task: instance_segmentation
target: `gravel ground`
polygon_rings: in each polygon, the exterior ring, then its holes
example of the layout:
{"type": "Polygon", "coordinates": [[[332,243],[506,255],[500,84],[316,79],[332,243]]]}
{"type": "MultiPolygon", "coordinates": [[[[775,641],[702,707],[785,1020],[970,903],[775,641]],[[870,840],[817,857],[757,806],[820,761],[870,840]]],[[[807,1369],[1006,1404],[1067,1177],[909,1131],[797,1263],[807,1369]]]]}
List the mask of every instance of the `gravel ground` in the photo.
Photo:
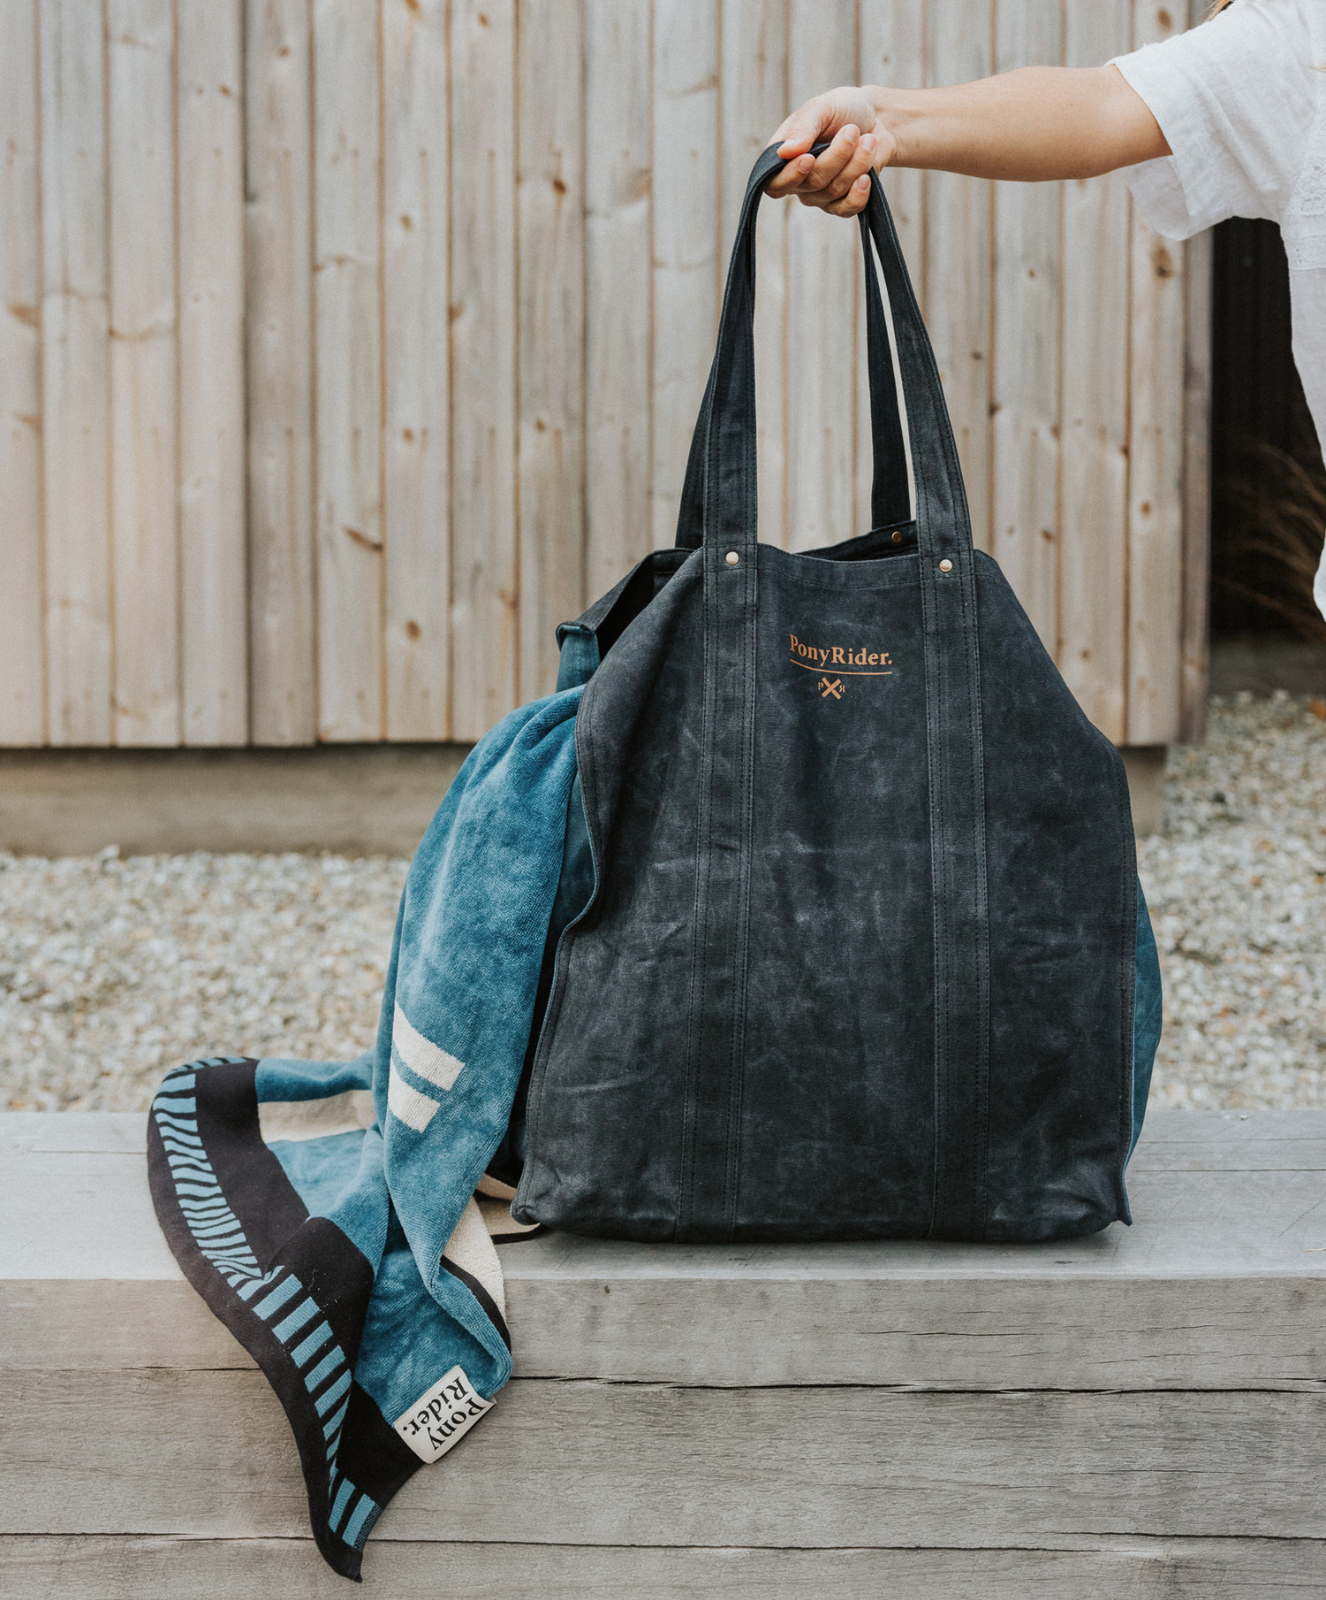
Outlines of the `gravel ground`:
{"type": "MultiPolygon", "coordinates": [[[[218,1051],[342,1060],[372,1042],[405,861],[296,855],[135,857],[47,860],[0,856],[0,1102],[12,1109],[135,1109],[144,1107],[163,1072],[178,1061],[218,1051]]],[[[1326,1105],[1326,703],[1282,696],[1213,701],[1207,745],[1170,754],[1165,832],[1143,845],[1140,864],[1165,970],[1166,1028],[1157,1063],[1153,1102],[1178,1107],[1247,1108],[1326,1105]]]]}

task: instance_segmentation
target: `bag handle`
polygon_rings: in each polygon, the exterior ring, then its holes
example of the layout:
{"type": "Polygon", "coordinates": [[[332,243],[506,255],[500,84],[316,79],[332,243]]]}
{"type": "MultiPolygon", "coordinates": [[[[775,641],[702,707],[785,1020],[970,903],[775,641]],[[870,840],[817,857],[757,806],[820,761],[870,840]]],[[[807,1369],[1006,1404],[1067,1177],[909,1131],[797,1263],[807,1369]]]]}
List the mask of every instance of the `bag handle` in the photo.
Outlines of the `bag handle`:
{"type": "MultiPolygon", "coordinates": [[[[911,520],[912,510],[906,455],[885,314],[867,226],[863,216],[859,220],[866,289],[867,364],[872,432],[873,476],[871,502],[871,529],[886,528],[911,520]]],[[[713,366],[689,453],[676,542],[677,548],[698,549],[702,543],[701,493],[705,440],[712,396],[713,366]]],[[[824,143],[814,146],[815,154],[830,147],[824,143]]]]}
{"type": "MultiPolygon", "coordinates": [[[[878,255],[893,314],[902,386],[906,399],[915,480],[918,547],[923,557],[968,557],[972,547],[969,516],[950,420],[931,347],[878,175],[871,173],[871,197],[859,221],[867,266],[867,339],[875,468],[872,507],[874,526],[905,520],[906,477],[897,392],[877,278],[868,254],[871,244],[878,255]]],[[[678,523],[677,545],[686,549],[712,544],[739,555],[753,554],[757,538],[754,353],[755,220],[766,183],[783,164],[772,145],[761,154],[750,175],[731,258],[715,355],[693,440],[678,523]]]]}

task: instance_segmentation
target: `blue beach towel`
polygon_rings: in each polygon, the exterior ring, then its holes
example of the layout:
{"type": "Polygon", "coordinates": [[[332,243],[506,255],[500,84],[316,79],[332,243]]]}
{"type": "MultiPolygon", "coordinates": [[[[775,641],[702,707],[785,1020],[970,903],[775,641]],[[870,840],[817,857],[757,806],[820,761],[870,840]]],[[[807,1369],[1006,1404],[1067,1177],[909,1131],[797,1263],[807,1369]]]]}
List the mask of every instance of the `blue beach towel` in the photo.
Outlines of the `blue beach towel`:
{"type": "Polygon", "coordinates": [[[411,865],[399,911],[376,1046],[353,1062],[319,1063],[227,1057],[196,1062],[170,1073],[154,1101],[149,1126],[149,1172],[158,1219],[186,1276],[259,1365],[281,1400],[299,1448],[316,1544],[335,1571],[358,1580],[364,1542],[386,1503],[415,1470],[445,1454],[490,1407],[512,1371],[501,1271],[493,1241],[526,1233],[509,1215],[523,1132],[512,1112],[524,1069],[546,946],[588,900],[593,874],[571,828],[578,870],[562,877],[569,822],[578,806],[573,724],[581,690],[573,687],[514,712],[475,748],[448,792],[411,865]]]}

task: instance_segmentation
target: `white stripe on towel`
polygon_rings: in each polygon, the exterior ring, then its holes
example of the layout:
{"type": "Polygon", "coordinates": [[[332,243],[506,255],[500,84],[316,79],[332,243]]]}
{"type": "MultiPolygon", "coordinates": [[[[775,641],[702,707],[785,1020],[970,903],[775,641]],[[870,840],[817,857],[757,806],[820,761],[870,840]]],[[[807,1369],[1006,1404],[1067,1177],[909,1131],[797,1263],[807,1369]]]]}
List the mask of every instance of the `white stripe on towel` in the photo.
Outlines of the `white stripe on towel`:
{"type": "Polygon", "coordinates": [[[421,1035],[411,1024],[399,1004],[395,1005],[393,1025],[393,1045],[407,1066],[422,1078],[446,1091],[450,1090],[464,1066],[462,1062],[421,1035]]]}
{"type": "Polygon", "coordinates": [[[414,1089],[402,1078],[393,1062],[390,1068],[388,1090],[388,1108],[401,1121],[419,1133],[425,1132],[432,1118],[439,1108],[438,1102],[414,1089]]]}

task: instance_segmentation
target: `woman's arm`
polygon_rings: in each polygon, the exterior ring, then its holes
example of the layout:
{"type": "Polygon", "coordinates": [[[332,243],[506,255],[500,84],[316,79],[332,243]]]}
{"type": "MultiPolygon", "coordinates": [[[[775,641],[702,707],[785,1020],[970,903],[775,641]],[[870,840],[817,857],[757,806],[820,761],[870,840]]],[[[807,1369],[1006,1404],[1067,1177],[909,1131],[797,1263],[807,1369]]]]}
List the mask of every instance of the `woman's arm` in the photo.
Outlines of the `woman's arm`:
{"type": "Polygon", "coordinates": [[[789,165],[767,185],[769,195],[780,198],[795,194],[802,202],[844,216],[854,215],[866,203],[870,165],[939,169],[985,178],[1030,181],[1091,177],[1171,153],[1150,109],[1113,66],[1087,69],[1032,67],[949,88],[906,90],[869,86],[840,88],[811,99],[785,121],[774,136],[789,165]],[[832,139],[831,147],[815,159],[806,152],[823,139],[832,139]]]}

